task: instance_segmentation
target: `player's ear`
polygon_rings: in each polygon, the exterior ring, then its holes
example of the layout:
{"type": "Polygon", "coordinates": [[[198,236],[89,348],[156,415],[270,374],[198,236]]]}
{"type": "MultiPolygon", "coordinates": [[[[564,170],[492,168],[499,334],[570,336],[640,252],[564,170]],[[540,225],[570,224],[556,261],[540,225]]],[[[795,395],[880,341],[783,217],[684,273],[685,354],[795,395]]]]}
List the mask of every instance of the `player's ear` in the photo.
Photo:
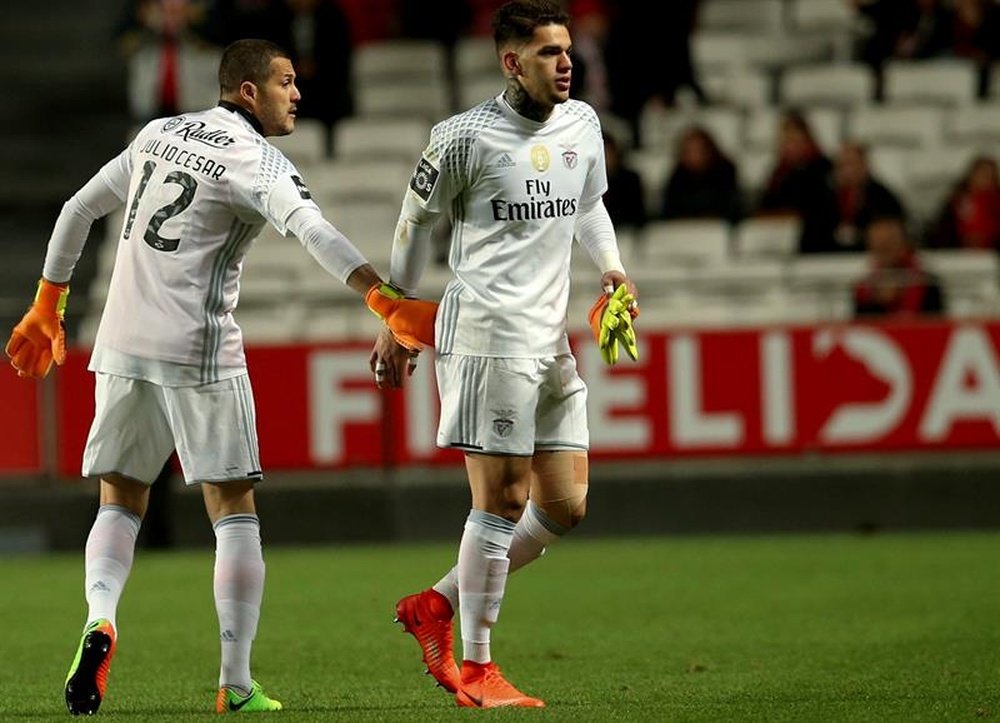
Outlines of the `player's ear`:
{"type": "Polygon", "coordinates": [[[513,78],[521,75],[522,71],[517,53],[512,50],[505,50],[501,56],[501,60],[504,72],[507,77],[513,78]]]}
{"type": "Polygon", "coordinates": [[[249,81],[243,81],[240,86],[240,94],[242,98],[249,102],[254,102],[256,99],[257,90],[255,84],[249,81]]]}

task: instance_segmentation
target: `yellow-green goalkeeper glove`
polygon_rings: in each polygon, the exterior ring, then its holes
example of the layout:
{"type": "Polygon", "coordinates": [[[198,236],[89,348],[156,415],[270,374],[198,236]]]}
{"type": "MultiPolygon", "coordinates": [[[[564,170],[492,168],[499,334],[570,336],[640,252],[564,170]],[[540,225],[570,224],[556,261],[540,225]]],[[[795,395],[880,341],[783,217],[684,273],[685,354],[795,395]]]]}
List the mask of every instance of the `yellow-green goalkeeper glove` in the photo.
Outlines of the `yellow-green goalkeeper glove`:
{"type": "Polygon", "coordinates": [[[635,362],[639,356],[635,331],[632,321],[638,316],[638,309],[633,295],[629,293],[625,285],[621,284],[610,294],[610,288],[598,298],[588,314],[588,318],[604,362],[613,366],[619,359],[619,344],[623,347],[630,358],[635,362]]]}
{"type": "Polygon", "coordinates": [[[39,281],[35,298],[31,307],[14,329],[4,350],[21,377],[43,378],[47,375],[53,363],[62,365],[66,357],[65,331],[63,321],[69,289],[68,284],[55,284],[43,279],[39,281]]]}
{"type": "Polygon", "coordinates": [[[387,283],[382,283],[371,286],[364,297],[367,307],[387,324],[397,342],[413,351],[420,351],[424,346],[434,347],[434,327],[438,303],[430,301],[406,298],[399,289],[387,283]]]}

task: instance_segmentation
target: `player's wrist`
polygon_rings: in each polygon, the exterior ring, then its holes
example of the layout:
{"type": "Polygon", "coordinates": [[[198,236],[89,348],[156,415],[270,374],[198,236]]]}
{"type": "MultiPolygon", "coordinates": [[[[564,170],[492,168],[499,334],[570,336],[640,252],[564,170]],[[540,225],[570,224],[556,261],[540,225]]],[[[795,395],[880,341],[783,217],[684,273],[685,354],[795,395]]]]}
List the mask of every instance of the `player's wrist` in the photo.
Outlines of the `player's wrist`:
{"type": "Polygon", "coordinates": [[[69,292],[69,287],[68,282],[58,283],[49,281],[43,277],[38,282],[34,303],[41,308],[51,310],[61,318],[64,316],[66,306],[69,292]]]}

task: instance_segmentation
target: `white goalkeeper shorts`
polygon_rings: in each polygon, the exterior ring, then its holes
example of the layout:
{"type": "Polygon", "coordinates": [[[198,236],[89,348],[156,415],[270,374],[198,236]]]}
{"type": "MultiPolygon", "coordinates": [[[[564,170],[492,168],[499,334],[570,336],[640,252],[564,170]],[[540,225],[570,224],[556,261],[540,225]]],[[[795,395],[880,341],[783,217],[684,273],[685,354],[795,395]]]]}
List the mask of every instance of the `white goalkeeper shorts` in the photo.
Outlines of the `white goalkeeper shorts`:
{"type": "Polygon", "coordinates": [[[436,373],[441,405],[441,412],[437,441],[438,447],[453,447],[472,452],[530,456],[537,451],[554,450],[586,450],[590,444],[586,410],[587,386],[578,374],[574,357],[569,354],[537,359],[484,357],[456,354],[445,354],[436,356],[436,373]]]}
{"type": "Polygon", "coordinates": [[[83,475],[89,477],[115,473],[149,484],[155,480],[172,451],[176,449],[186,484],[261,479],[261,473],[252,389],[247,374],[205,385],[181,387],[166,387],[146,381],[97,372],[95,393],[96,409],[83,457],[83,475]]]}

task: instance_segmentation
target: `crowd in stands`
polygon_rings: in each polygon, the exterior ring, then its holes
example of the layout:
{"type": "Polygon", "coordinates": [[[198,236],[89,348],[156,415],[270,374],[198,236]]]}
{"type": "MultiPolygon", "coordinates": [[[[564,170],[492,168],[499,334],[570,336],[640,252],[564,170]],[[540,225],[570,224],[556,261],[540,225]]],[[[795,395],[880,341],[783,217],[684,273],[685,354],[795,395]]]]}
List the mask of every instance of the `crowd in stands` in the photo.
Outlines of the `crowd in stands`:
{"type": "MultiPolygon", "coordinates": [[[[988,153],[976,157],[934,214],[923,208],[919,224],[908,212],[905,194],[873,167],[869,144],[844,133],[836,148],[821,142],[805,108],[788,107],[776,98],[770,102],[778,111],[770,165],[758,188],[748,189],[741,176],[741,160],[711,127],[694,121],[677,129],[668,148],[660,148],[644,137],[643,114],[655,106],[668,115],[682,107],[710,108],[726,104],[702,83],[691,43],[709,0],[671,0],[656,9],[661,18],[652,23],[648,4],[605,0],[567,0],[574,36],[574,95],[587,100],[607,119],[605,141],[610,186],[605,200],[616,225],[640,232],[651,220],[721,219],[734,226],[745,219],[791,216],[801,220],[799,254],[869,254],[873,271],[855,290],[857,314],[876,311],[931,312],[943,308],[942,294],[918,265],[920,248],[967,248],[1000,250],[1000,188],[996,159],[988,153]],[[652,204],[646,175],[637,172],[630,161],[639,153],[669,153],[670,159],[652,204]],[[887,290],[900,281],[924,290],[894,294],[887,290]]],[[[396,38],[427,38],[442,44],[446,58],[440,82],[448,86],[448,106],[461,110],[456,47],[464,36],[488,34],[488,18],[501,0],[452,0],[436,3],[432,14],[420,0],[136,0],[128,4],[120,29],[121,48],[129,55],[141,47],[156,47],[157,80],[143,114],[149,117],[177,112],[182,105],[176,54],[181,43],[220,47],[239,37],[269,37],[291,50],[303,96],[299,116],[319,118],[328,128],[327,156],[336,158],[332,128],[357,112],[351,58],[362,44],[396,38]]],[[[883,103],[885,68],[895,60],[946,58],[970,59],[978,70],[978,97],[990,94],[990,70],[1000,54],[1000,4],[991,0],[826,0],[843,6],[851,16],[849,56],[840,61],[868,64],[877,78],[871,104],[883,103]]]]}

